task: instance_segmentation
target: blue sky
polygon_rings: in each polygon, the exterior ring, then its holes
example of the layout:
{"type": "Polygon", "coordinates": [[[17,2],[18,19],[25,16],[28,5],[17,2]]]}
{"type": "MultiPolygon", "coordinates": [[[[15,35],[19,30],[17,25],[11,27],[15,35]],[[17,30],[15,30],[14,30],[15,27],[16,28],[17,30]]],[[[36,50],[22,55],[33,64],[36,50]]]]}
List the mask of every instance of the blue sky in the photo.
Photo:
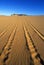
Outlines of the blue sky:
{"type": "Polygon", "coordinates": [[[0,0],[0,15],[10,15],[14,13],[18,14],[22,14],[35,15],[44,15],[44,0],[0,0]]]}

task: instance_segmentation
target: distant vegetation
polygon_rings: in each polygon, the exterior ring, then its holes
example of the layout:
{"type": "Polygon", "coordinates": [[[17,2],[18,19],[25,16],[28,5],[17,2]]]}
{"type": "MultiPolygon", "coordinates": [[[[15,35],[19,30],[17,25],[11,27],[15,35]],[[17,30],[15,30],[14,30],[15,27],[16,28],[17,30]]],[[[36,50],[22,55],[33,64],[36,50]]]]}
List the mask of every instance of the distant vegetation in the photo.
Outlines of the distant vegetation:
{"type": "Polygon", "coordinates": [[[13,14],[10,16],[28,16],[25,14],[13,14]]]}

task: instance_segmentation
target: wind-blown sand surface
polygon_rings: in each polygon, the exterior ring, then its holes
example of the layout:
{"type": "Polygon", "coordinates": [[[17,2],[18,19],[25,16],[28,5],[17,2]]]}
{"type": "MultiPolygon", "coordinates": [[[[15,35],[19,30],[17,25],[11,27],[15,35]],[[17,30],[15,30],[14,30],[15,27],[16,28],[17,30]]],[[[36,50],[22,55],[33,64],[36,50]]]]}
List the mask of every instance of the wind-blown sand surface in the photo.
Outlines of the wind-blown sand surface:
{"type": "Polygon", "coordinates": [[[0,16],[0,65],[44,65],[44,16],[0,16]]]}

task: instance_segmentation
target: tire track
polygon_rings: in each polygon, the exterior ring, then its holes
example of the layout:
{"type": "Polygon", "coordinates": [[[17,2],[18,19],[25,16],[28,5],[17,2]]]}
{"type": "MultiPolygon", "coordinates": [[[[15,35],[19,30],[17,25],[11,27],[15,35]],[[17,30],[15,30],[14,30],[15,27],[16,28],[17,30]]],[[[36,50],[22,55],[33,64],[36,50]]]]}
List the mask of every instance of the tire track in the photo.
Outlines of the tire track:
{"type": "Polygon", "coordinates": [[[4,31],[0,33],[0,38],[3,34],[4,36],[4,33],[7,31],[4,30],[4,31]]]}
{"type": "MultiPolygon", "coordinates": [[[[4,47],[5,47],[9,37],[9,38],[12,31],[9,25],[5,30],[6,32],[0,37],[0,55],[1,55],[4,49],[4,47]],[[9,33],[9,31],[11,32],[9,33]],[[10,30],[11,30],[11,31],[10,30]],[[8,33],[9,33],[9,34],[8,33]],[[7,36],[8,36],[8,37],[7,36]],[[7,37],[7,38],[6,37],[7,37]],[[4,40],[3,40],[4,39],[4,40]],[[6,40],[5,40],[6,39],[6,40]]],[[[12,27],[13,28],[13,26],[12,27]]]]}
{"type": "Polygon", "coordinates": [[[37,33],[42,40],[44,40],[44,35],[41,33],[31,24],[30,26],[31,26],[33,30],[37,33]]]}
{"type": "Polygon", "coordinates": [[[0,33],[0,39],[2,35],[3,36],[7,31],[7,29],[12,25],[10,24],[6,26],[4,30],[0,33]]]}
{"type": "Polygon", "coordinates": [[[38,52],[37,51],[36,47],[35,47],[33,42],[29,34],[28,33],[27,29],[26,29],[24,25],[24,30],[26,39],[27,41],[27,45],[30,51],[30,65],[44,65],[44,62],[41,58],[38,52]]]}
{"type": "Polygon", "coordinates": [[[13,42],[16,31],[17,27],[15,27],[15,28],[11,34],[5,47],[4,48],[4,49],[0,57],[0,64],[5,65],[7,65],[5,63],[9,57],[10,52],[11,50],[10,51],[12,43],[13,42]]]}
{"type": "Polygon", "coordinates": [[[29,23],[25,23],[28,24],[28,27],[30,22],[30,27],[37,33],[40,38],[44,41],[44,35],[40,32],[37,30],[38,29],[34,27],[30,21],[29,22],[27,21],[29,23]]]}
{"type": "Polygon", "coordinates": [[[11,46],[12,50],[11,48],[11,54],[10,52],[9,58],[6,62],[6,65],[29,65],[30,63],[30,59],[29,61],[30,55],[30,54],[27,48],[26,44],[26,40],[25,39],[23,27],[21,23],[19,21],[18,23],[17,30],[14,40],[12,44],[12,48],[11,46]],[[19,25],[19,23],[20,23],[20,24],[19,25]]]}
{"type": "Polygon", "coordinates": [[[7,25],[7,27],[5,27],[6,30],[4,30],[0,33],[0,37],[4,35],[7,31],[8,26],[9,27],[11,27],[7,25]]]}
{"type": "Polygon", "coordinates": [[[44,51],[43,53],[44,49],[44,40],[32,29],[31,24],[30,22],[30,24],[26,22],[25,21],[25,25],[31,38],[33,42],[36,47],[36,49],[37,49],[39,54],[40,54],[41,59],[44,61],[44,51]]]}

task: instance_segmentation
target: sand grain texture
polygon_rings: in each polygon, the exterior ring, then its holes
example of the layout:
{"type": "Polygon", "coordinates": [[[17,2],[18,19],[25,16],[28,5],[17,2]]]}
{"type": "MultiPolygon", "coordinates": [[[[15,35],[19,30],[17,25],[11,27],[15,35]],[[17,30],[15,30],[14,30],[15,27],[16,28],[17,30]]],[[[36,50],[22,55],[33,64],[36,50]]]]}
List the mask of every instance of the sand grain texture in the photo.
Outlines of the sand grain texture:
{"type": "Polygon", "coordinates": [[[44,16],[0,16],[0,65],[44,65],[44,16]]]}

